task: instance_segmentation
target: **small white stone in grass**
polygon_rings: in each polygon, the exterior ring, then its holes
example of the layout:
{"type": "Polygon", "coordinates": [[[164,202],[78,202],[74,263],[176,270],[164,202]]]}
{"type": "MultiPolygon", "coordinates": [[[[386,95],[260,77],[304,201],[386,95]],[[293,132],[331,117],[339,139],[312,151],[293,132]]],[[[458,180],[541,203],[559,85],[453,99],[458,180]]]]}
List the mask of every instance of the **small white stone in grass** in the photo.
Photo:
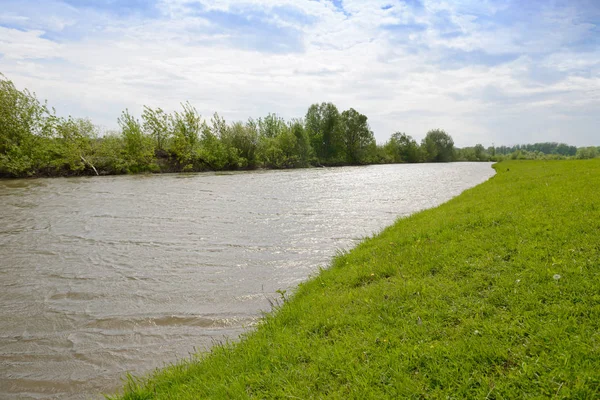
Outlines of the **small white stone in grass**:
{"type": "Polygon", "coordinates": [[[474,335],[480,335],[480,332],[477,330],[475,330],[474,333],[474,335]]]}
{"type": "Polygon", "coordinates": [[[557,281],[561,279],[561,275],[557,274],[556,273],[553,277],[553,279],[557,281]]]}

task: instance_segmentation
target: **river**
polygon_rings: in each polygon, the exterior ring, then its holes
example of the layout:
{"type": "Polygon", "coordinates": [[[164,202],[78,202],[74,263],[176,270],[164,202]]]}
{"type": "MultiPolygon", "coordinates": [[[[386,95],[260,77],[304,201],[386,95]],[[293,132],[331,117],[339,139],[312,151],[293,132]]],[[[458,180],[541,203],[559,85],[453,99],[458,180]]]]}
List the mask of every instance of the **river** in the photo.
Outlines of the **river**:
{"type": "Polygon", "coordinates": [[[0,398],[73,399],[98,398],[101,391],[110,393],[121,386],[120,378],[127,372],[141,374],[208,348],[215,342],[233,338],[253,326],[262,311],[269,311],[269,300],[278,297],[277,290],[289,290],[327,264],[337,251],[348,249],[401,217],[446,201],[494,175],[489,163],[455,163],[370,166],[225,173],[176,174],[19,180],[0,180],[0,398]]]}

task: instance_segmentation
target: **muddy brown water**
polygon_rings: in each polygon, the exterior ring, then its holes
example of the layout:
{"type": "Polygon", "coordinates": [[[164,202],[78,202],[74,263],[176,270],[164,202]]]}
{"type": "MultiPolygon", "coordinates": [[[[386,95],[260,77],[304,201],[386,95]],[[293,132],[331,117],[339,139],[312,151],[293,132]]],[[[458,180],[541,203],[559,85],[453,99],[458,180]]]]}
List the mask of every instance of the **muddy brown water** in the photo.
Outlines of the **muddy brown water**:
{"type": "Polygon", "coordinates": [[[269,300],[278,297],[277,291],[290,289],[328,263],[336,251],[348,249],[401,217],[446,201],[494,175],[489,163],[395,165],[213,174],[179,174],[0,181],[0,399],[90,399],[117,390],[125,373],[141,374],[208,348],[217,340],[232,339],[253,326],[262,311],[269,310],[269,300]]]}

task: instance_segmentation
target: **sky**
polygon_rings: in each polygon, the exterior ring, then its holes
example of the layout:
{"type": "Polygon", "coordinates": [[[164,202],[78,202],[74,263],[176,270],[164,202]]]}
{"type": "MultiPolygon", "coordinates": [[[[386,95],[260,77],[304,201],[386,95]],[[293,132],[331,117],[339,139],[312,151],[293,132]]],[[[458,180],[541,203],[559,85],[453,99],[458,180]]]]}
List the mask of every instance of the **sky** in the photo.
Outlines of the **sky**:
{"type": "Polygon", "coordinates": [[[457,147],[524,144],[551,140],[578,146],[600,145],[600,0],[441,1],[437,0],[277,0],[155,0],[0,0],[0,71],[20,89],[27,88],[56,109],[57,115],[86,117],[105,129],[117,129],[117,118],[125,108],[139,117],[144,105],[175,111],[187,100],[207,119],[216,111],[232,123],[275,113],[286,119],[303,117],[311,103],[332,102],[342,111],[351,107],[366,115],[378,143],[385,143],[393,132],[405,132],[420,141],[430,129],[442,128],[452,136],[457,147]]]}

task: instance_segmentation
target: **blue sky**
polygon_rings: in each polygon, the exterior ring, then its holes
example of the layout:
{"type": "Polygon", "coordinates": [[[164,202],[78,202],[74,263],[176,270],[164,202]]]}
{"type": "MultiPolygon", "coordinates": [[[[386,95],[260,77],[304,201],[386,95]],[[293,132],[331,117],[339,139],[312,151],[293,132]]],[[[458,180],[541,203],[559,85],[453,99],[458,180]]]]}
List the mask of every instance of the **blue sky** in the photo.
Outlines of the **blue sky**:
{"type": "Polygon", "coordinates": [[[597,0],[561,1],[456,1],[256,0],[240,1],[216,0],[128,1],[104,0],[0,0],[0,71],[18,87],[30,89],[54,106],[59,114],[87,117],[107,129],[115,129],[119,113],[126,108],[138,115],[144,105],[175,111],[181,102],[189,101],[207,118],[216,111],[231,121],[263,116],[272,111],[286,118],[302,117],[312,102],[332,101],[342,110],[353,107],[366,115],[379,143],[383,143],[396,131],[406,132],[420,141],[429,129],[442,128],[452,135],[458,146],[529,143],[543,141],[560,141],[581,146],[600,145],[600,4],[597,0]]]}

